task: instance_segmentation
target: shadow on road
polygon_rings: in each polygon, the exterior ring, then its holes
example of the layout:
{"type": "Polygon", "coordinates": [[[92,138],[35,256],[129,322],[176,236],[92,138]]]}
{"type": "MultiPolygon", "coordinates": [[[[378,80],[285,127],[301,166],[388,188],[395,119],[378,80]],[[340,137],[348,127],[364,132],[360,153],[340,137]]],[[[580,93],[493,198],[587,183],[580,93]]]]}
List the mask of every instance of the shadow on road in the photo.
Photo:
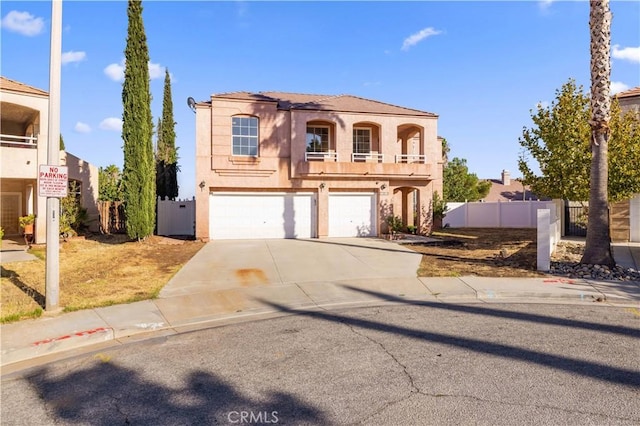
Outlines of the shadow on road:
{"type": "MultiPolygon", "coordinates": [[[[471,351],[533,364],[582,376],[635,388],[640,388],[640,371],[631,370],[609,366],[605,364],[561,356],[509,345],[411,328],[378,322],[366,319],[354,318],[326,311],[315,311],[295,310],[282,305],[265,300],[260,301],[284,313],[300,315],[315,319],[339,323],[354,327],[382,332],[463,349],[471,351]]],[[[499,316],[511,319],[521,319],[527,321],[545,321],[552,324],[571,324],[598,331],[615,330],[629,336],[640,337],[640,331],[625,327],[605,326],[579,321],[497,310],[490,308],[448,305],[426,302],[411,302],[375,292],[351,288],[355,290],[378,296],[383,299],[433,308],[451,309],[473,314],[499,316]]]]}
{"type": "Polygon", "coordinates": [[[65,422],[103,426],[136,424],[141,425],[180,425],[240,424],[244,415],[244,423],[262,424],[275,423],[289,424],[297,423],[328,424],[323,413],[292,395],[282,392],[274,392],[260,400],[254,400],[238,393],[232,386],[209,372],[194,370],[186,377],[184,386],[164,386],[155,381],[146,380],[137,372],[106,361],[61,377],[54,377],[47,368],[40,369],[27,378],[54,415],[65,422]]]}

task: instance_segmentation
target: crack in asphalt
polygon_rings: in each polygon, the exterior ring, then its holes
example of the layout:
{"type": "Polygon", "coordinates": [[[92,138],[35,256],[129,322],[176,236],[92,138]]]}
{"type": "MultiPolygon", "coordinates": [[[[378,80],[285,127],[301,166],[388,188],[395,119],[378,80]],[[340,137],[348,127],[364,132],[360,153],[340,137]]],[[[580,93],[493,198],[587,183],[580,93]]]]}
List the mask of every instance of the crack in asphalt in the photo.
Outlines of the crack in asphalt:
{"type": "Polygon", "coordinates": [[[393,362],[400,366],[404,375],[408,380],[410,387],[409,393],[406,395],[394,401],[387,402],[379,409],[367,416],[363,419],[354,423],[355,424],[365,424],[369,419],[386,410],[390,407],[396,404],[411,398],[412,395],[417,394],[422,394],[419,388],[415,385],[414,380],[410,373],[408,371],[406,366],[402,363],[379,341],[357,330],[354,326],[343,321],[339,321],[348,327],[351,332],[366,339],[381,348],[385,354],[391,358],[393,362]]]}

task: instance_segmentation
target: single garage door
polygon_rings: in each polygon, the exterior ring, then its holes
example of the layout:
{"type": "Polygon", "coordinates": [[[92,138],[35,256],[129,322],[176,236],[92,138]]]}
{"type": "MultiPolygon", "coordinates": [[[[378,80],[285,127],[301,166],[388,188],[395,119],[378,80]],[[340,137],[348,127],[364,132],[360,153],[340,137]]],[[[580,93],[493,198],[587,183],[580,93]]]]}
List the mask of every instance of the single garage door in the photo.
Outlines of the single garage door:
{"type": "Polygon", "coordinates": [[[376,224],[376,197],[374,193],[331,193],[329,196],[328,213],[329,219],[329,237],[365,237],[377,235],[376,224]]]}
{"type": "Polygon", "coordinates": [[[210,220],[210,238],[215,239],[250,239],[273,238],[311,238],[315,236],[315,197],[313,193],[211,193],[210,198],[209,214],[210,220]]]}

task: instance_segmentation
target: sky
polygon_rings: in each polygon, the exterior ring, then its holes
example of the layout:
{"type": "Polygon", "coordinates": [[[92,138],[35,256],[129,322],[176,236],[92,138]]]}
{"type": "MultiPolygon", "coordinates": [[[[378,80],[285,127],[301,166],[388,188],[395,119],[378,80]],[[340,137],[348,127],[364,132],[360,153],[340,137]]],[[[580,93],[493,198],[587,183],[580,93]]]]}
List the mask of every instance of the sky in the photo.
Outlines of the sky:
{"type": "MultiPolygon", "coordinates": [[[[164,69],[168,68],[171,75],[181,198],[191,198],[195,192],[195,114],[187,107],[187,97],[206,102],[211,94],[238,91],[277,91],[329,95],[348,94],[439,114],[438,134],[448,140],[452,157],[467,158],[469,169],[480,177],[498,179],[503,168],[510,171],[513,178],[521,176],[517,164],[523,127],[532,127],[531,112],[539,104],[550,105],[558,89],[571,78],[589,91],[589,6],[587,1],[542,1],[507,2],[419,1],[402,2],[354,1],[282,2],[242,1],[143,1],[143,18],[148,41],[154,125],[162,111],[164,69]]],[[[63,1],[61,131],[68,151],[100,167],[123,165],[121,130],[123,61],[127,30],[126,1],[63,1]]],[[[0,73],[4,76],[48,91],[51,20],[51,1],[1,1],[0,73]]],[[[640,1],[612,1],[612,92],[640,86],[640,1]]]]}

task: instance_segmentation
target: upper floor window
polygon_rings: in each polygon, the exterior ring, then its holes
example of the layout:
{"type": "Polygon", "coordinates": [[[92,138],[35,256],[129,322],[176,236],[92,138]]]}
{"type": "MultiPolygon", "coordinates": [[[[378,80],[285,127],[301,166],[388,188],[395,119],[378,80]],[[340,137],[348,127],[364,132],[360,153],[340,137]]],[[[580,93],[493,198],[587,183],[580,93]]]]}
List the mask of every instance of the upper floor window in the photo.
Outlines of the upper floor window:
{"type": "Polygon", "coordinates": [[[328,152],[330,148],[329,133],[329,126],[307,126],[306,141],[306,152],[328,152]]]}
{"type": "Polygon", "coordinates": [[[353,153],[370,153],[371,149],[371,128],[353,128],[353,153]]]}
{"type": "Polygon", "coordinates": [[[258,156],[258,118],[254,117],[232,117],[232,155],[251,156],[258,156]]]}

